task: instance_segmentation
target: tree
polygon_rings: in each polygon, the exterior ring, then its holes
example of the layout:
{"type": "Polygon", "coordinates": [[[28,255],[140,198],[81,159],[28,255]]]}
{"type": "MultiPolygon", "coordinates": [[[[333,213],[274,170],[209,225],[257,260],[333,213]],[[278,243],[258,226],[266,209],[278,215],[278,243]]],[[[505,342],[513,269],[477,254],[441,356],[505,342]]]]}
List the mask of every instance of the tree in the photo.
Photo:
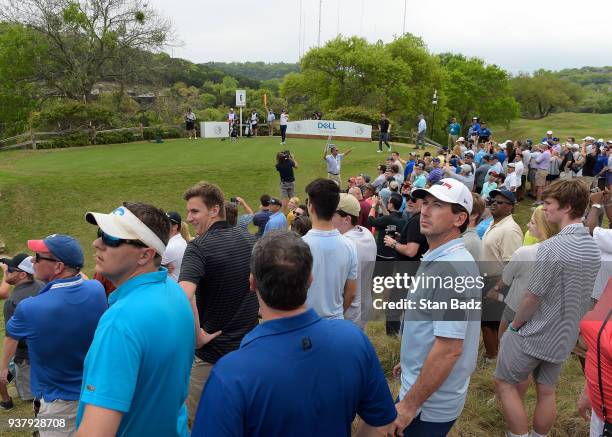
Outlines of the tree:
{"type": "Polygon", "coordinates": [[[535,118],[543,118],[553,112],[575,109],[582,99],[584,94],[580,86],[567,80],[562,79],[550,71],[542,70],[538,70],[531,76],[527,74],[522,74],[512,79],[511,83],[513,92],[516,99],[520,104],[522,111],[530,117],[535,118]]]}
{"type": "Polygon", "coordinates": [[[158,50],[166,45],[170,39],[172,29],[169,21],[161,17],[142,0],[6,0],[7,6],[0,11],[0,17],[9,22],[22,24],[45,39],[53,55],[45,59],[37,70],[34,79],[43,80],[49,88],[52,94],[58,94],[75,100],[82,99],[86,101],[95,83],[105,80],[123,82],[131,77],[131,70],[136,67],[137,61],[133,56],[133,50],[158,50]]]}
{"type": "Polygon", "coordinates": [[[469,122],[474,115],[490,123],[502,123],[507,124],[513,119],[519,116],[519,106],[513,97],[508,74],[496,65],[488,65],[480,58],[467,58],[462,55],[446,53],[439,55],[441,63],[448,73],[448,81],[445,91],[447,98],[447,103],[450,113],[457,117],[463,129],[467,129],[469,122]]]}

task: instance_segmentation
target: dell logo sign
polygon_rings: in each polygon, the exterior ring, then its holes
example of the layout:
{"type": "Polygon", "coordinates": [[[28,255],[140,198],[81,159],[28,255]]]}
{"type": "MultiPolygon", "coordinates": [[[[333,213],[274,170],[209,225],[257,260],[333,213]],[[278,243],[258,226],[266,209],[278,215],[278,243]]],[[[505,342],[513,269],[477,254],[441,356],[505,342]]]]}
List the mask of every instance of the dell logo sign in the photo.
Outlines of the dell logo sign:
{"type": "Polygon", "coordinates": [[[321,129],[336,129],[335,127],[335,123],[331,122],[318,122],[318,128],[321,129]]]}

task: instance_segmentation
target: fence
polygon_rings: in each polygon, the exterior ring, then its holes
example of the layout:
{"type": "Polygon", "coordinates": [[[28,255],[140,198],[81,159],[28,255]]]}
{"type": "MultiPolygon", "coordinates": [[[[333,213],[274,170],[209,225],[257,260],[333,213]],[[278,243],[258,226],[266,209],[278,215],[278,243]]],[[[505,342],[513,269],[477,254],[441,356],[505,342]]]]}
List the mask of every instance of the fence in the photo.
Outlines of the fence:
{"type": "MultiPolygon", "coordinates": [[[[75,145],[79,146],[101,144],[105,144],[109,142],[101,140],[104,136],[116,134],[123,135],[120,141],[112,141],[115,142],[125,142],[152,139],[157,137],[164,138],[175,137],[180,136],[183,130],[181,126],[174,125],[146,127],[141,125],[140,126],[124,128],[98,130],[94,127],[68,130],[55,132],[38,132],[33,129],[18,135],[2,139],[0,139],[0,151],[4,150],[19,149],[31,149],[46,148],[50,144],[60,144],[62,139],[78,137],[81,139],[81,143],[75,145]]],[[[66,145],[59,145],[56,147],[70,147],[69,141],[63,141],[66,145]]]]}

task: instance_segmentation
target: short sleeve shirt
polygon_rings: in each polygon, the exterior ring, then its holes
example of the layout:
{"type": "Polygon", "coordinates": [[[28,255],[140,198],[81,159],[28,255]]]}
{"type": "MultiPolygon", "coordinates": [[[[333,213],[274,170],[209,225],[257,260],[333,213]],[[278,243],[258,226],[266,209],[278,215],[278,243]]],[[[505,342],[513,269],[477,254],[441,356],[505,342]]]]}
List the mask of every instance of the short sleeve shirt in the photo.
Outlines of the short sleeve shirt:
{"type": "Polygon", "coordinates": [[[266,224],[264,231],[264,235],[269,232],[273,230],[286,230],[288,226],[287,224],[287,220],[285,216],[282,211],[278,211],[270,216],[269,220],[266,224]]]}
{"type": "Polygon", "coordinates": [[[575,344],[578,336],[578,323],[588,309],[595,279],[600,266],[600,252],[589,232],[582,224],[573,224],[565,227],[559,233],[540,244],[533,272],[529,281],[528,290],[540,299],[540,304],[530,320],[520,328],[519,334],[524,337],[525,353],[548,362],[560,363],[566,360],[575,344]]]}
{"type": "Polygon", "coordinates": [[[341,162],[342,161],[344,154],[343,154],[338,153],[335,158],[332,154],[326,156],[327,168],[327,172],[333,174],[340,174],[341,162]]]}
{"type": "Polygon", "coordinates": [[[484,235],[483,240],[483,257],[481,266],[483,273],[487,273],[490,277],[501,276],[506,263],[509,262],[514,252],[522,245],[523,237],[522,230],[510,215],[496,223],[491,223],[484,235]]]}
{"type": "MultiPolygon", "coordinates": [[[[18,304],[26,298],[36,296],[44,286],[42,282],[35,280],[29,282],[23,283],[15,286],[8,299],[5,301],[3,311],[5,327],[9,320],[13,315],[18,304]]],[[[26,341],[21,340],[18,344],[14,359],[15,363],[20,363],[28,359],[28,354],[26,341]]]]}

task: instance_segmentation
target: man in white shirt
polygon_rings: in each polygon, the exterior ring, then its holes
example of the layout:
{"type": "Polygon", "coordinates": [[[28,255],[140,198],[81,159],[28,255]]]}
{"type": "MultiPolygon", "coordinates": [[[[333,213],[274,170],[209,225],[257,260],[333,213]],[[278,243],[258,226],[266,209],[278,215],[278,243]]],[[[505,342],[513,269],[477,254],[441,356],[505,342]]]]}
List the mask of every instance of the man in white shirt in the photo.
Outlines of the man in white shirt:
{"type": "Polygon", "coordinates": [[[427,127],[427,125],[423,114],[420,114],[417,129],[416,149],[418,149],[420,144],[424,150],[425,146],[424,139],[427,127]]]}
{"type": "Polygon", "coordinates": [[[524,185],[523,187],[524,170],[525,168],[523,162],[522,155],[516,152],[515,160],[514,165],[515,163],[515,170],[517,182],[517,201],[521,201],[524,196],[524,185]]]}
{"type": "Polygon", "coordinates": [[[281,145],[285,144],[287,125],[288,125],[289,117],[287,111],[283,109],[280,116],[280,121],[281,141],[281,145]]]}
{"type": "Polygon", "coordinates": [[[273,113],[272,109],[268,109],[267,121],[268,125],[268,130],[269,136],[272,136],[273,134],[273,124],[276,118],[274,112],[273,113]]]}
{"type": "Polygon", "coordinates": [[[166,249],[162,257],[161,265],[168,269],[168,275],[178,282],[183,256],[187,246],[187,242],[183,238],[180,232],[182,224],[182,219],[179,213],[175,212],[168,212],[167,215],[171,223],[170,236],[166,249]]]}
{"type": "Polygon", "coordinates": [[[228,115],[228,136],[231,136],[232,127],[236,119],[236,115],[234,111],[234,108],[230,108],[228,115]]]}
{"type": "Polygon", "coordinates": [[[376,258],[376,242],[372,233],[364,227],[357,225],[360,211],[359,201],[352,194],[340,193],[340,200],[332,220],[334,227],[345,237],[353,242],[357,251],[358,269],[357,284],[355,297],[349,308],[344,313],[344,318],[352,321],[363,329],[368,321],[370,312],[372,308],[372,279],[376,258]]]}
{"type": "Polygon", "coordinates": [[[519,183],[518,183],[516,171],[516,163],[509,163],[507,166],[507,174],[504,183],[504,185],[508,191],[512,192],[516,192],[519,183]]]}
{"type": "Polygon", "coordinates": [[[254,109],[253,108],[250,119],[252,135],[256,137],[257,136],[258,126],[258,122],[259,116],[256,110],[254,109]]]}
{"type": "Polygon", "coordinates": [[[326,154],[327,148],[324,151],[323,159],[326,161],[327,167],[328,178],[336,182],[341,189],[341,178],[340,174],[341,168],[341,162],[345,156],[347,156],[353,149],[349,149],[343,153],[339,153],[337,147],[333,145],[330,145],[330,154],[326,154]]]}

